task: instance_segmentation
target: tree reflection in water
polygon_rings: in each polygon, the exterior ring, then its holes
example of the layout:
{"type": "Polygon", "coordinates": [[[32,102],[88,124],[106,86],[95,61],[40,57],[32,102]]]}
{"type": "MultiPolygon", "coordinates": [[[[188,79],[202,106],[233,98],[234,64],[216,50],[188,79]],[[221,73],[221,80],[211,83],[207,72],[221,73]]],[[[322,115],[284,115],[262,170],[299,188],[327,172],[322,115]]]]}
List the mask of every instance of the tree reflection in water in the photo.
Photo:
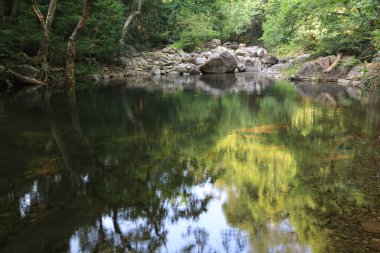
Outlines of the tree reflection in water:
{"type": "Polygon", "coordinates": [[[352,99],[347,92],[341,89],[297,87],[282,82],[272,86],[268,81],[256,95],[230,94],[211,97],[199,92],[149,92],[119,88],[75,94],[69,96],[53,95],[49,100],[35,104],[13,103],[11,108],[3,100],[0,119],[1,167],[6,168],[0,172],[0,216],[7,218],[0,220],[0,251],[9,252],[67,252],[222,252],[276,252],[323,252],[335,246],[329,235],[342,232],[334,221],[357,210],[362,206],[369,208],[378,206],[373,189],[377,185],[368,175],[376,174],[380,155],[376,141],[380,122],[377,115],[377,104],[372,97],[362,104],[352,99]],[[361,171],[354,169],[360,165],[361,171]]]}

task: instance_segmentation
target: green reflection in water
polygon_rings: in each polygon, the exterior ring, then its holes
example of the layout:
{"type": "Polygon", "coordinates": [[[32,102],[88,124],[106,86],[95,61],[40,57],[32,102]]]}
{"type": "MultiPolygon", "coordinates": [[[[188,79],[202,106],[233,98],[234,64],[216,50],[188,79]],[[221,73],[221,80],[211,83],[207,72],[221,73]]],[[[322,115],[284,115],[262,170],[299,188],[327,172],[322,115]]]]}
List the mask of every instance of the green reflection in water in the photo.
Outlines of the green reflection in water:
{"type": "MultiPolygon", "coordinates": [[[[240,246],[241,251],[325,252],[347,247],[346,242],[336,241],[336,236],[345,232],[354,247],[362,248],[343,224],[349,219],[358,226],[358,219],[368,214],[360,209],[375,210],[379,207],[379,182],[375,180],[379,172],[379,145],[377,141],[380,123],[376,98],[367,96],[365,105],[355,101],[340,90],[331,93],[335,101],[333,106],[324,105],[326,93],[302,87],[302,93],[292,85],[279,82],[263,91],[263,95],[230,94],[214,97],[196,91],[171,93],[116,89],[80,93],[70,99],[63,95],[54,95],[47,101],[19,102],[1,98],[0,129],[0,204],[0,251],[17,252],[69,251],[76,242],[82,250],[97,251],[128,250],[132,252],[163,251],[170,246],[171,231],[166,224],[187,220],[195,227],[187,232],[198,239],[193,243],[185,239],[180,248],[196,252],[215,244],[211,238],[213,226],[195,229],[199,220],[215,198],[212,194],[198,195],[193,188],[211,183],[217,189],[228,194],[222,208],[230,229],[238,229],[249,234],[249,245],[240,246]]],[[[232,239],[227,239],[226,244],[233,244],[232,239]]]]}

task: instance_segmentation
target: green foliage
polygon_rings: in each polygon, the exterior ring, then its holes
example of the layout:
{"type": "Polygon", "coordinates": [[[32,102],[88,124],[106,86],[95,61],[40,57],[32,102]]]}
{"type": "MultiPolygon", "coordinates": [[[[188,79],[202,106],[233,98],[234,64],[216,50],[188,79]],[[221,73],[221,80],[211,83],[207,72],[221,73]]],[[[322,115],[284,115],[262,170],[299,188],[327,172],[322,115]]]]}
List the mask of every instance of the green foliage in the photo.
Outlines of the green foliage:
{"type": "Polygon", "coordinates": [[[359,64],[360,62],[360,60],[355,57],[352,57],[350,58],[346,61],[343,63],[343,67],[347,68],[345,69],[350,69],[359,64]]]}
{"type": "Polygon", "coordinates": [[[300,67],[302,66],[303,62],[298,62],[300,63],[297,63],[293,65],[289,66],[289,67],[282,70],[281,73],[284,77],[289,78],[293,76],[295,76],[295,75],[300,67]]]}
{"type": "Polygon", "coordinates": [[[375,29],[371,34],[372,39],[372,43],[378,51],[379,49],[380,51],[380,29],[375,29]]]}
{"type": "MultiPolygon", "coordinates": [[[[125,16],[125,6],[121,0],[97,0],[92,3],[91,10],[91,14],[83,32],[76,51],[78,59],[85,58],[97,58],[103,61],[110,61],[115,57],[118,51],[118,41],[125,16]]],[[[18,15],[15,19],[5,14],[3,21],[0,25],[0,53],[4,53],[13,54],[20,51],[24,52],[31,56],[35,56],[38,50],[40,41],[42,37],[41,27],[36,16],[31,7],[30,2],[25,1],[20,1],[18,8],[18,15]]],[[[50,63],[54,65],[63,65],[66,51],[66,47],[68,39],[79,20],[82,12],[82,1],[68,1],[58,2],[50,38],[49,59],[50,63]]],[[[37,2],[42,13],[45,15],[50,1],[45,0],[37,2]]]]}
{"type": "Polygon", "coordinates": [[[263,10],[263,6],[261,1],[253,0],[237,0],[233,1],[228,2],[224,1],[220,4],[220,13],[222,17],[221,22],[221,38],[226,39],[233,38],[238,39],[240,35],[248,33],[255,22],[262,22],[263,17],[262,16],[263,10]]]}
{"type": "Polygon", "coordinates": [[[378,1],[370,0],[356,1],[352,0],[348,1],[336,1],[332,0],[314,1],[289,0],[285,1],[273,0],[267,4],[267,18],[263,26],[264,30],[263,40],[266,45],[273,47],[288,43],[292,43],[303,44],[307,47],[318,50],[320,54],[332,54],[339,51],[343,51],[355,54],[359,54],[372,46],[376,46],[379,36],[376,30],[380,24],[379,18],[380,12],[378,1]]]}
{"type": "Polygon", "coordinates": [[[93,62],[89,61],[91,62],[85,62],[76,64],[75,66],[75,70],[76,74],[81,75],[85,75],[98,73],[100,68],[100,67],[97,63],[93,62]]]}
{"type": "MultiPolygon", "coordinates": [[[[176,47],[191,50],[203,46],[206,41],[212,38],[218,38],[224,41],[235,41],[251,44],[264,44],[281,57],[285,57],[305,51],[314,51],[320,55],[333,54],[342,51],[370,59],[376,50],[380,50],[380,6],[377,0],[346,1],[328,0],[314,1],[308,0],[150,0],[145,0],[140,15],[136,16],[128,29],[126,40],[126,48],[133,47],[138,50],[144,50],[172,44],[176,47]]],[[[86,58],[103,62],[113,61],[124,48],[119,48],[118,42],[123,25],[127,18],[137,7],[137,1],[109,0],[93,0],[91,8],[91,14],[77,46],[77,59],[81,61],[86,58]]],[[[2,0],[3,8],[0,13],[0,55],[7,56],[21,51],[31,56],[36,56],[42,35],[40,25],[29,1],[20,1],[15,11],[13,7],[14,0],[2,0]]],[[[80,17],[82,10],[82,1],[68,0],[58,3],[50,40],[49,61],[52,65],[63,65],[67,42],[80,17]]],[[[43,14],[47,12],[50,0],[39,0],[38,4],[43,14]]]]}
{"type": "Polygon", "coordinates": [[[187,13],[186,16],[181,17],[181,19],[177,21],[178,28],[181,29],[180,39],[180,43],[185,49],[192,50],[198,47],[203,47],[204,42],[214,37],[218,37],[219,33],[213,29],[213,21],[210,15],[203,14],[187,13]]]}
{"type": "Polygon", "coordinates": [[[296,55],[300,55],[305,53],[305,50],[302,45],[292,42],[293,43],[286,44],[282,44],[273,49],[272,52],[275,55],[281,58],[285,58],[290,57],[296,55]]]}

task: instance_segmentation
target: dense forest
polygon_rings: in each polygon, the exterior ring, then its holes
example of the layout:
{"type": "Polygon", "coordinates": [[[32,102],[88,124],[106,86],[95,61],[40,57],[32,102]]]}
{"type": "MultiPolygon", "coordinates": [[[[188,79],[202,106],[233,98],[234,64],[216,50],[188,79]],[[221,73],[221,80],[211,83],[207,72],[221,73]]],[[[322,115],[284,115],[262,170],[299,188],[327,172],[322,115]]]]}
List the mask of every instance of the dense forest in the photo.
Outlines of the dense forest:
{"type": "MultiPolygon", "coordinates": [[[[44,71],[50,66],[72,68],[75,59],[77,72],[86,71],[90,68],[96,68],[97,64],[114,62],[117,57],[128,52],[152,50],[169,45],[189,51],[204,47],[205,42],[216,37],[223,41],[236,41],[250,45],[258,45],[263,46],[280,56],[286,56],[301,52],[311,52],[316,55],[329,55],[341,52],[356,56],[358,61],[371,61],[380,47],[380,2],[376,0],[323,0],[319,1],[303,0],[125,0],[88,0],[80,1],[68,0],[64,1],[50,0],[31,1],[27,0],[0,0],[0,64],[4,65],[10,61],[18,61],[26,55],[35,59],[44,71]]],[[[65,80],[70,80],[73,73],[69,73],[65,80]]]]}

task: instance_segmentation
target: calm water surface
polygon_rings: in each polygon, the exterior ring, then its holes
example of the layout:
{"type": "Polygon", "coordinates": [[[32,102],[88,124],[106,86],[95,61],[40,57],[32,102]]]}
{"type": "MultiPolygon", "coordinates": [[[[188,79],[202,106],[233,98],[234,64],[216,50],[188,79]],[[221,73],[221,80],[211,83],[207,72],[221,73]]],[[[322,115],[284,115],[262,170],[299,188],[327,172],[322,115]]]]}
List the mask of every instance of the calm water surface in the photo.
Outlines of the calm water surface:
{"type": "Polygon", "coordinates": [[[277,82],[250,74],[240,75],[223,75],[200,79],[183,78],[126,83],[77,92],[71,96],[59,93],[47,95],[45,99],[5,94],[0,95],[0,252],[258,252],[375,252],[380,234],[363,230],[362,223],[368,221],[376,225],[380,218],[380,98],[374,94],[330,85],[293,84],[285,82],[277,82]]]}

